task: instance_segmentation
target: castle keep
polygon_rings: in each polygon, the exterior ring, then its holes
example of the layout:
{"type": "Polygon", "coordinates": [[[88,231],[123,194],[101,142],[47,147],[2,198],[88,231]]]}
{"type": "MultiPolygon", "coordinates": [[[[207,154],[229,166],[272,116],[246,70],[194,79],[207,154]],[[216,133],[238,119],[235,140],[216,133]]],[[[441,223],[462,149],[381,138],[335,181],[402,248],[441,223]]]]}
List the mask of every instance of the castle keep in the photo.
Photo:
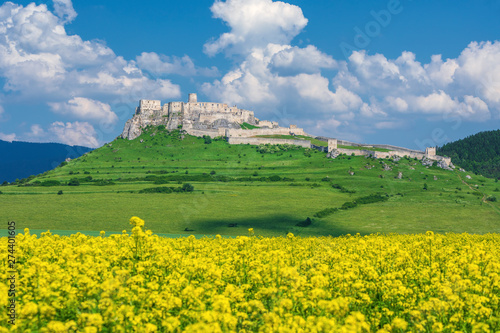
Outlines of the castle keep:
{"type": "Polygon", "coordinates": [[[277,138],[267,138],[262,136],[278,135],[315,137],[304,132],[302,128],[292,125],[288,127],[280,127],[278,123],[256,118],[253,111],[240,109],[236,106],[231,107],[224,103],[198,102],[196,93],[190,93],[187,102],[169,102],[163,105],[160,100],[141,100],[133,117],[127,121],[121,136],[122,138],[132,140],[140,136],[143,129],[149,126],[155,126],[164,125],[167,130],[181,129],[189,134],[195,136],[225,137],[229,144],[288,144],[317,149],[328,153],[328,157],[335,157],[341,154],[368,156],[376,158],[387,158],[397,156],[402,157],[406,156],[423,160],[436,161],[440,167],[445,168],[453,167],[450,158],[436,155],[436,148],[427,148],[425,152],[412,150],[405,148],[387,145],[367,145],[329,138],[316,137],[316,139],[327,142],[327,147],[312,145],[310,140],[277,138]],[[389,150],[384,152],[370,150],[365,148],[381,148],[389,150]],[[342,148],[338,146],[359,147],[355,149],[342,148]]]}

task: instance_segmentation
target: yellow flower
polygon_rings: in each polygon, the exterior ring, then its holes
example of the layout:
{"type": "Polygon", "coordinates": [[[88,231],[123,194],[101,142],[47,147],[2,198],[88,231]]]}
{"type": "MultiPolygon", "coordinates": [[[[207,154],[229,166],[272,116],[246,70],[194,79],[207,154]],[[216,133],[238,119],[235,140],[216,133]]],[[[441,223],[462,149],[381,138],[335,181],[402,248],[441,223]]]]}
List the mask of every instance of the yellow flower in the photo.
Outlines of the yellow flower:
{"type": "Polygon", "coordinates": [[[143,220],[136,216],[133,216],[130,220],[130,224],[134,226],[141,227],[143,227],[145,222],[143,220]]]}

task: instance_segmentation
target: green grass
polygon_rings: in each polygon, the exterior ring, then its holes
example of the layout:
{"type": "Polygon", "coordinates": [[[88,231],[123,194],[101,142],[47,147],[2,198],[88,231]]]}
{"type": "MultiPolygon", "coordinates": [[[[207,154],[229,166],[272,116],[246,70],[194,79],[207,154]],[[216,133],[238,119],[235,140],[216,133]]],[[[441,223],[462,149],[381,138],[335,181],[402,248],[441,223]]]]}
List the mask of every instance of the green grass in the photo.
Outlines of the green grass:
{"type": "Polygon", "coordinates": [[[328,143],[311,137],[300,135],[294,135],[296,136],[288,135],[259,135],[254,137],[271,138],[283,139],[300,140],[310,140],[313,145],[327,147],[328,143]]]}
{"type": "Polygon", "coordinates": [[[361,157],[341,156],[334,160],[326,158],[326,153],[295,147],[291,150],[272,153],[259,153],[258,147],[250,145],[229,145],[226,141],[213,140],[211,144],[205,144],[203,139],[186,135],[183,140],[177,131],[171,134],[152,128],[133,141],[118,139],[109,144],[31,180],[32,185],[35,181],[59,180],[63,185],[50,187],[36,186],[0,186],[0,220],[15,220],[19,231],[26,227],[36,229],[120,232],[124,229],[129,229],[128,220],[133,214],[145,219],[147,227],[157,233],[170,234],[247,235],[247,228],[253,228],[258,236],[283,235],[290,231],[298,235],[334,235],[384,232],[416,233],[431,230],[438,232],[472,232],[477,233],[500,232],[500,206],[498,201],[486,203],[482,201],[483,196],[500,196],[494,190],[499,186],[494,180],[474,175],[464,185],[465,173],[424,167],[414,159],[402,159],[398,162],[361,157]],[[314,214],[327,208],[340,208],[342,204],[370,194],[388,195],[388,201],[362,205],[321,218],[313,218],[314,214]],[[165,186],[180,187],[185,182],[195,186],[192,193],[138,193],[142,189],[165,186]],[[72,177],[80,180],[80,186],[65,186],[72,177]],[[309,216],[313,223],[307,227],[296,227],[309,216]],[[354,193],[342,192],[332,184],[338,184],[354,193]],[[382,170],[382,161],[393,168],[389,171],[382,170]],[[97,186],[102,181],[111,181],[115,185],[97,186]],[[275,175],[289,180],[269,181],[275,175]],[[400,180],[394,178],[401,171],[404,177],[400,180]],[[429,190],[422,190],[425,182],[429,190]],[[155,179],[163,182],[155,185],[155,179]],[[354,176],[349,175],[350,170],[354,171],[354,176]]]}
{"type": "Polygon", "coordinates": [[[377,151],[380,152],[387,152],[391,151],[391,150],[383,148],[365,147],[354,146],[338,145],[338,148],[346,149],[359,150],[377,151]]]}
{"type": "Polygon", "coordinates": [[[260,127],[244,122],[243,124],[240,124],[241,128],[244,129],[248,129],[248,130],[260,128],[260,127]]]}

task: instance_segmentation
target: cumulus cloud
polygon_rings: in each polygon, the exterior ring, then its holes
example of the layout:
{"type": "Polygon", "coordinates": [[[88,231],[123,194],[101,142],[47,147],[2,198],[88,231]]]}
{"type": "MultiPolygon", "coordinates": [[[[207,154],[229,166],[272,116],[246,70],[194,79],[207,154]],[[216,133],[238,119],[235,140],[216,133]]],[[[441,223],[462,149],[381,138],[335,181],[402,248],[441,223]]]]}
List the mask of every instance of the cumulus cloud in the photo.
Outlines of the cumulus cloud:
{"type": "Polygon", "coordinates": [[[206,43],[204,47],[205,53],[212,56],[224,50],[228,50],[228,53],[240,53],[245,54],[254,48],[265,48],[269,43],[282,44],[289,44],[292,39],[307,25],[308,21],[304,16],[300,7],[292,5],[279,1],[274,2],[271,0],[230,0],[224,1],[216,0],[211,9],[214,18],[222,19],[230,28],[230,32],[224,33],[216,39],[206,43]]]}
{"type": "Polygon", "coordinates": [[[16,134],[12,133],[11,134],[7,134],[0,132],[0,140],[7,141],[7,142],[11,142],[15,140],[16,138],[16,134]]]}
{"type": "Polygon", "coordinates": [[[70,22],[74,20],[76,18],[77,14],[73,7],[72,2],[71,0],[53,0],[54,8],[56,15],[64,22],[70,22]]]}
{"type": "Polygon", "coordinates": [[[112,110],[110,105],[91,99],[80,97],[76,97],[66,102],[49,103],[49,105],[54,112],[61,114],[68,114],[80,119],[86,119],[100,121],[106,124],[111,124],[116,122],[118,118],[112,110]]]}
{"type": "Polygon", "coordinates": [[[0,7],[0,75],[6,79],[4,90],[16,92],[24,96],[48,100],[69,98],[73,96],[97,97],[110,99],[128,95],[140,96],[146,92],[159,98],[180,97],[180,88],[169,80],[163,79],[150,79],[139,69],[134,61],[128,61],[117,55],[100,40],[84,41],[79,35],[67,35],[64,25],[76,15],[69,0],[60,0],[53,3],[57,16],[48,10],[46,5],[37,5],[32,3],[24,7],[7,1],[0,7]]]}
{"type": "Polygon", "coordinates": [[[90,147],[94,148],[99,147],[99,143],[96,137],[97,134],[93,126],[86,122],[55,122],[50,125],[49,130],[50,134],[54,136],[58,141],[70,145],[78,145],[90,147]]]}
{"type": "Polygon", "coordinates": [[[312,45],[309,45],[305,48],[287,46],[282,50],[273,55],[270,61],[270,65],[273,70],[281,75],[292,75],[302,73],[310,74],[318,73],[323,69],[331,69],[336,67],[337,63],[332,57],[322,52],[312,45]]]}
{"type": "Polygon", "coordinates": [[[140,69],[145,70],[155,75],[175,74],[183,76],[217,76],[219,73],[216,67],[214,66],[210,68],[200,68],[196,66],[189,56],[186,55],[182,57],[171,57],[163,55],[159,55],[154,52],[144,52],[136,58],[137,65],[140,69]]]}

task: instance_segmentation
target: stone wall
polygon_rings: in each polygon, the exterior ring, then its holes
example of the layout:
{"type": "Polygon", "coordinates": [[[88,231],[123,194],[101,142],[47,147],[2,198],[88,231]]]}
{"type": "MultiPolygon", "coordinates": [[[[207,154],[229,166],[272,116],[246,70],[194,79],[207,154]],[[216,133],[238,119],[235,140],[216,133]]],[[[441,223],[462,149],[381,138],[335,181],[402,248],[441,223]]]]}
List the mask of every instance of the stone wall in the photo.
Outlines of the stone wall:
{"type": "Polygon", "coordinates": [[[228,137],[227,140],[229,144],[249,144],[253,145],[268,144],[287,144],[294,145],[306,148],[310,148],[312,143],[308,140],[303,140],[281,139],[263,138],[241,137],[228,137]]]}
{"type": "Polygon", "coordinates": [[[191,135],[201,137],[207,135],[205,136],[209,136],[212,138],[221,137],[225,136],[225,133],[226,129],[224,128],[218,128],[220,129],[212,130],[202,130],[190,129],[186,129],[186,132],[191,135]]]}
{"type": "Polygon", "coordinates": [[[261,135],[289,135],[292,133],[296,135],[307,135],[302,128],[297,128],[293,129],[280,127],[278,128],[263,128],[247,130],[241,129],[229,129],[228,136],[235,137],[253,137],[261,135]]]}

